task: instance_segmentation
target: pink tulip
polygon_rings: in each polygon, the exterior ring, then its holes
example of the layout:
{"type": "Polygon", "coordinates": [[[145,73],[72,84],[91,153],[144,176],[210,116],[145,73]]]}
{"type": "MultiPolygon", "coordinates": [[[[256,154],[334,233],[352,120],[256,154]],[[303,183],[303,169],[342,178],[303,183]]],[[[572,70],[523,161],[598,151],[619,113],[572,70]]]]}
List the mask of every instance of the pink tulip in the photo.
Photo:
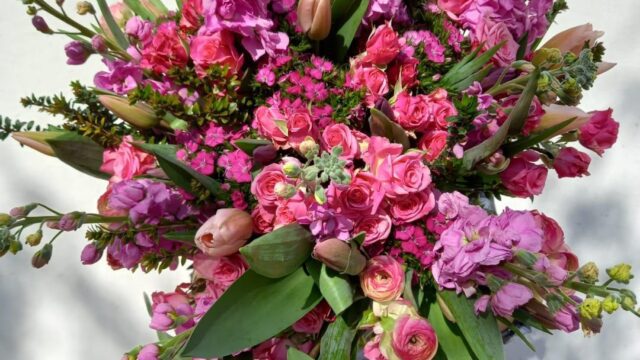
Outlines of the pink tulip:
{"type": "Polygon", "coordinates": [[[196,233],[195,241],[198,248],[206,254],[215,258],[231,255],[237,252],[239,248],[243,246],[251,236],[253,232],[253,221],[251,215],[238,209],[231,208],[219,209],[216,214],[205,222],[196,233]]]}

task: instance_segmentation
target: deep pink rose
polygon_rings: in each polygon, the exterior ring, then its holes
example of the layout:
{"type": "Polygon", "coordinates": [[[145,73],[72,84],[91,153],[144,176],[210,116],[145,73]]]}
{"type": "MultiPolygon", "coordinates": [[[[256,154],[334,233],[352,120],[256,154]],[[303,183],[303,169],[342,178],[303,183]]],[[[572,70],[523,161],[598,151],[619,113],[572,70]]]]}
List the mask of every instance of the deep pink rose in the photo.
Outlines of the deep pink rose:
{"type": "Polygon", "coordinates": [[[283,182],[288,182],[287,176],[283,173],[281,164],[272,164],[265,167],[254,179],[251,186],[251,191],[261,205],[266,208],[277,206],[276,202],[280,199],[279,198],[275,191],[276,184],[283,182]]]}
{"type": "Polygon", "coordinates": [[[351,182],[346,189],[339,191],[338,197],[343,210],[346,214],[352,214],[360,216],[364,214],[370,214],[374,203],[374,195],[375,189],[380,188],[379,182],[371,173],[365,172],[358,172],[353,177],[351,182]]]}
{"type": "Polygon", "coordinates": [[[400,125],[407,130],[412,130],[425,131],[431,124],[431,119],[432,121],[430,102],[428,96],[424,95],[411,96],[406,92],[402,92],[398,97],[396,102],[393,107],[394,114],[399,125],[400,125]]]}
{"type": "Polygon", "coordinates": [[[201,25],[202,20],[203,16],[203,0],[183,0],[182,11],[182,17],[180,20],[180,28],[184,31],[194,31],[198,29],[201,25]]]}
{"type": "Polygon", "coordinates": [[[388,79],[389,83],[393,85],[397,84],[398,80],[400,79],[402,83],[403,87],[410,88],[418,82],[416,81],[417,75],[417,66],[419,65],[419,61],[413,57],[408,57],[400,61],[396,61],[387,69],[388,79]]]}
{"type": "Polygon", "coordinates": [[[427,133],[420,139],[418,146],[421,150],[425,151],[424,157],[428,162],[432,162],[437,159],[444,150],[447,144],[448,132],[441,130],[435,130],[427,133]]]}
{"type": "Polygon", "coordinates": [[[619,129],[619,123],[612,118],[612,109],[607,110],[591,112],[591,117],[588,122],[580,127],[579,132],[579,142],[587,148],[595,152],[599,155],[603,154],[605,150],[611,148],[617,140],[619,129]]]}
{"type": "Polygon", "coordinates": [[[373,35],[368,40],[366,44],[366,54],[363,61],[372,63],[376,65],[383,66],[388,64],[395,59],[400,52],[400,43],[396,32],[392,28],[388,23],[377,28],[373,35]]]}
{"type": "Polygon", "coordinates": [[[354,228],[354,233],[365,232],[365,239],[363,243],[364,246],[369,246],[375,243],[386,240],[390,233],[392,225],[391,218],[385,213],[380,211],[376,214],[372,215],[365,215],[358,220],[354,228]]]}
{"type": "Polygon", "coordinates": [[[577,149],[571,147],[567,147],[560,150],[553,162],[553,167],[556,171],[559,178],[568,177],[581,177],[585,175],[589,175],[588,169],[591,159],[586,153],[578,151],[577,149]]]}
{"type": "Polygon", "coordinates": [[[288,131],[288,143],[298,146],[308,135],[309,137],[312,133],[313,128],[313,124],[310,113],[306,108],[302,108],[289,115],[286,122],[288,131]]]}
{"type": "Polygon", "coordinates": [[[504,22],[494,22],[484,18],[484,22],[478,25],[475,31],[475,44],[479,45],[484,44],[483,50],[487,50],[497,45],[503,41],[507,41],[497,52],[492,59],[498,66],[505,67],[510,66],[512,62],[516,60],[516,57],[519,46],[516,40],[514,40],[507,26],[504,22]]]}
{"type": "Polygon", "coordinates": [[[375,66],[365,65],[360,62],[352,62],[353,80],[353,86],[360,87],[364,87],[367,91],[367,99],[364,101],[369,105],[373,106],[375,100],[389,92],[389,85],[386,73],[382,70],[375,66]]]}
{"type": "Polygon", "coordinates": [[[292,325],[293,330],[300,333],[313,334],[319,333],[324,323],[325,319],[330,315],[331,309],[328,304],[324,301],[323,301],[308,313],[302,318],[292,325]]]}
{"type": "Polygon", "coordinates": [[[473,2],[473,0],[437,0],[438,9],[439,8],[448,13],[452,18],[456,19],[458,15],[462,14],[473,2]]]}
{"type": "Polygon", "coordinates": [[[391,183],[388,184],[391,195],[396,196],[401,195],[405,195],[422,191],[426,189],[431,183],[431,177],[429,168],[423,162],[422,153],[417,151],[411,151],[394,159],[392,163],[393,171],[391,183]]]}
{"type": "Polygon", "coordinates": [[[428,95],[428,98],[430,103],[431,109],[430,108],[433,123],[439,128],[443,130],[447,129],[449,125],[448,118],[457,115],[457,111],[455,107],[452,102],[448,100],[448,94],[446,90],[441,88],[438,88],[428,95]]]}
{"type": "Polygon", "coordinates": [[[430,360],[435,356],[438,346],[438,340],[435,331],[428,321],[422,318],[407,315],[403,315],[397,319],[393,330],[392,337],[391,346],[395,355],[401,360],[430,360]]]}
{"type": "Polygon", "coordinates": [[[404,285],[404,271],[400,263],[390,256],[384,255],[379,255],[369,260],[365,269],[360,275],[360,284],[363,291],[366,296],[377,302],[387,302],[396,300],[401,296],[404,285]]]}
{"type": "Polygon", "coordinates": [[[191,57],[195,65],[198,76],[204,77],[209,69],[214,65],[218,65],[222,67],[227,67],[229,71],[229,76],[234,75],[240,72],[243,64],[243,56],[238,54],[234,44],[234,38],[232,33],[225,31],[217,32],[212,35],[203,35],[194,37],[191,41],[190,47],[191,57]]]}
{"type": "Polygon", "coordinates": [[[177,26],[175,22],[163,22],[158,28],[150,43],[145,46],[142,50],[142,58],[140,64],[143,68],[162,74],[166,73],[173,68],[184,68],[188,62],[188,55],[182,42],[179,35],[177,26]]]}
{"type": "Polygon", "coordinates": [[[248,269],[247,265],[239,254],[217,258],[213,258],[201,253],[194,256],[193,265],[196,272],[199,276],[209,281],[215,297],[219,297],[227,289],[248,269]]]}
{"type": "Polygon", "coordinates": [[[260,205],[255,207],[252,213],[253,223],[253,228],[256,233],[263,234],[273,231],[274,227],[274,223],[275,215],[273,212],[267,210],[260,205]]]}
{"type": "Polygon", "coordinates": [[[350,160],[354,159],[359,153],[359,146],[358,141],[351,131],[349,127],[343,124],[333,124],[328,126],[323,130],[322,137],[322,142],[325,149],[330,150],[337,146],[342,147],[342,153],[340,158],[350,160]]]}
{"type": "Polygon", "coordinates": [[[394,224],[399,225],[412,222],[420,219],[427,215],[435,206],[435,198],[430,189],[424,190],[426,191],[399,196],[392,200],[389,210],[394,224]]]}
{"type": "Polygon", "coordinates": [[[537,165],[521,157],[512,158],[506,170],[499,174],[504,186],[515,196],[524,198],[541,194],[545,184],[548,172],[547,168],[541,165],[537,165]]]}
{"type": "Polygon", "coordinates": [[[137,176],[145,174],[148,171],[155,168],[155,160],[154,156],[140,150],[132,145],[133,138],[127,134],[124,138],[122,143],[116,148],[109,150],[105,150],[103,154],[103,163],[100,168],[101,171],[112,175],[109,181],[113,183],[125,180],[130,180],[137,176]]]}
{"type": "Polygon", "coordinates": [[[279,147],[285,148],[288,147],[288,139],[286,134],[282,130],[282,124],[286,127],[285,116],[276,109],[272,107],[263,106],[257,108],[254,113],[253,127],[257,129],[260,135],[270,140],[279,147]],[[277,120],[281,122],[281,126],[278,126],[277,120]]]}

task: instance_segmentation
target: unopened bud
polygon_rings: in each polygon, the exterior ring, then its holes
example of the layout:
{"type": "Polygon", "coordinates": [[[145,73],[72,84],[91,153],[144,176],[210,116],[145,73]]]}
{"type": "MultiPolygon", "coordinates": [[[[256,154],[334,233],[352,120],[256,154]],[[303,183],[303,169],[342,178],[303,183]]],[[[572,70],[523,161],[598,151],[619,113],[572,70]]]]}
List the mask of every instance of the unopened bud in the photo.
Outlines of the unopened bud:
{"type": "Polygon", "coordinates": [[[595,298],[587,298],[579,305],[578,309],[581,317],[588,320],[601,317],[602,305],[601,301],[595,298]]]}
{"type": "Polygon", "coordinates": [[[604,299],[604,300],[602,304],[603,310],[610,314],[611,314],[616,311],[619,307],[619,305],[617,301],[614,297],[610,296],[609,296],[604,299]]]}
{"type": "Polygon", "coordinates": [[[94,50],[98,53],[104,53],[108,50],[105,39],[102,35],[96,34],[98,35],[93,36],[91,40],[92,46],[94,50]]]}
{"type": "Polygon", "coordinates": [[[351,275],[357,275],[362,272],[366,265],[366,259],[356,246],[335,238],[331,238],[323,241],[316,244],[313,253],[313,257],[325,264],[326,266],[339,272],[351,275]]]}
{"type": "Polygon", "coordinates": [[[38,230],[37,232],[32,234],[28,235],[26,239],[26,243],[31,246],[35,246],[39,245],[43,237],[43,233],[42,230],[38,230]]]}
{"type": "Polygon", "coordinates": [[[21,144],[25,146],[29,147],[43,154],[50,156],[55,156],[55,153],[53,149],[47,142],[48,139],[52,139],[59,136],[64,133],[60,131],[44,131],[40,132],[18,132],[12,133],[12,137],[21,144]]]}
{"type": "Polygon", "coordinates": [[[11,215],[4,213],[0,213],[0,226],[6,226],[10,225],[13,221],[13,217],[11,215]]]}
{"type": "Polygon", "coordinates": [[[267,165],[275,160],[277,156],[277,149],[272,144],[260,146],[253,150],[253,159],[254,161],[263,165],[267,165]]]}
{"type": "Polygon", "coordinates": [[[512,66],[514,69],[522,71],[529,73],[535,71],[536,67],[531,63],[527,61],[523,60],[518,60],[513,63],[512,66]]]}
{"type": "Polygon", "coordinates": [[[621,305],[622,308],[627,311],[633,311],[637,303],[635,299],[633,297],[629,296],[625,296],[622,300],[621,305]]]}
{"type": "Polygon", "coordinates": [[[16,207],[10,210],[9,215],[11,215],[13,218],[18,219],[22,218],[26,216],[37,207],[37,204],[33,203],[25,206],[16,207]]]}
{"type": "Polygon", "coordinates": [[[51,258],[52,254],[52,246],[50,243],[46,243],[43,248],[36,252],[32,258],[32,266],[35,268],[41,268],[47,264],[48,264],[51,258]]]}
{"type": "Polygon", "coordinates": [[[534,66],[554,65],[559,64],[563,59],[562,53],[559,49],[553,48],[541,48],[540,50],[536,51],[531,62],[534,66]]]}
{"type": "Polygon", "coordinates": [[[318,145],[312,137],[307,137],[300,143],[299,148],[300,153],[308,159],[315,157],[318,153],[319,151],[319,147],[318,145]]]}
{"type": "Polygon", "coordinates": [[[583,281],[589,283],[594,283],[598,281],[599,275],[599,270],[597,266],[594,262],[589,262],[583,266],[582,267],[579,271],[579,278],[583,281]]]}
{"type": "Polygon", "coordinates": [[[154,110],[150,106],[143,103],[138,103],[131,105],[127,99],[123,97],[110,95],[101,95],[98,98],[101,103],[118,117],[130,124],[142,129],[148,129],[157,125],[160,121],[154,110]]]}
{"type": "Polygon", "coordinates": [[[63,6],[63,5],[65,1],[66,0],[56,0],[56,4],[59,6],[63,6]]]}
{"type": "Polygon", "coordinates": [[[296,189],[294,185],[288,184],[284,182],[280,182],[275,185],[274,190],[275,194],[282,198],[287,199],[288,199],[294,196],[296,192],[296,189]]]}
{"type": "Polygon", "coordinates": [[[47,23],[44,18],[38,15],[36,15],[32,17],[32,23],[36,30],[42,33],[47,34],[52,34],[53,32],[49,27],[47,23]]]}
{"type": "Polygon", "coordinates": [[[283,165],[282,169],[285,175],[291,178],[297,178],[301,173],[301,168],[296,163],[292,162],[288,162],[283,165]]]}
{"type": "Polygon", "coordinates": [[[628,284],[629,280],[633,278],[633,276],[631,273],[631,267],[629,264],[621,263],[611,268],[605,269],[610,278],[619,283],[628,284]]]}
{"type": "Polygon", "coordinates": [[[18,240],[14,238],[13,237],[10,241],[9,246],[9,252],[10,252],[15,255],[16,254],[23,249],[22,243],[18,240]]]}
{"type": "Polygon", "coordinates": [[[331,29],[331,0],[299,0],[297,11],[298,19],[298,23],[303,32],[312,40],[316,40],[317,41],[325,39],[329,34],[331,29]]]}
{"type": "Polygon", "coordinates": [[[93,15],[96,13],[94,8],[92,4],[87,1],[81,1],[77,3],[77,13],[80,15],[92,14],[93,15]]]}

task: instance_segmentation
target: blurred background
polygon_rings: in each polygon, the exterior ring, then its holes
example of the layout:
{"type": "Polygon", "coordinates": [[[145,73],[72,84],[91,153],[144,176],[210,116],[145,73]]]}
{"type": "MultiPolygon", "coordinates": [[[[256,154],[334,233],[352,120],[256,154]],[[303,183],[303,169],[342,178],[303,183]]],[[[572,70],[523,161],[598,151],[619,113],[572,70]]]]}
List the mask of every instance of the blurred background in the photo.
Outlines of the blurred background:
{"type": "MultiPolygon", "coordinates": [[[[122,353],[137,345],[154,341],[154,332],[150,329],[142,294],[159,290],[170,291],[178,284],[189,279],[186,271],[146,274],[111,270],[103,260],[92,267],[80,264],[80,252],[85,243],[82,231],[63,236],[56,241],[52,260],[45,270],[35,270],[30,264],[31,248],[16,256],[6,255],[0,261],[0,358],[17,360],[48,359],[87,359],[104,360],[119,359],[122,353]]],[[[640,6],[635,0],[606,1],[602,0],[569,0],[570,11],[560,15],[549,34],[590,21],[596,29],[605,30],[606,61],[618,63],[617,67],[597,80],[595,88],[587,93],[580,107],[587,111],[614,108],[614,118],[621,123],[619,143],[601,159],[593,155],[590,178],[558,180],[551,171],[544,194],[533,201],[506,201],[499,205],[519,209],[536,208],[559,221],[565,231],[567,241],[584,263],[594,259],[603,269],[621,261],[630,263],[640,271],[640,211],[640,188],[638,181],[640,174],[640,131],[638,117],[640,110],[640,41],[631,30],[635,29],[640,6]]],[[[21,107],[18,99],[32,93],[39,95],[67,94],[71,79],[92,85],[93,74],[103,66],[95,57],[83,66],[67,66],[63,47],[67,40],[61,36],[48,36],[35,32],[20,0],[3,1],[0,22],[0,114],[25,121],[36,120],[42,124],[56,121],[21,107]]],[[[58,162],[8,140],[0,144],[0,212],[37,200],[61,211],[95,211],[95,202],[105,189],[107,183],[84,175],[58,162]]],[[[516,337],[507,346],[508,359],[640,359],[640,320],[625,312],[620,311],[611,316],[606,316],[602,334],[585,340],[581,332],[552,336],[535,332],[528,335],[538,351],[534,354],[516,337]]],[[[640,278],[631,287],[640,293],[640,278]]],[[[70,12],[75,6],[75,1],[69,0],[70,12]]]]}

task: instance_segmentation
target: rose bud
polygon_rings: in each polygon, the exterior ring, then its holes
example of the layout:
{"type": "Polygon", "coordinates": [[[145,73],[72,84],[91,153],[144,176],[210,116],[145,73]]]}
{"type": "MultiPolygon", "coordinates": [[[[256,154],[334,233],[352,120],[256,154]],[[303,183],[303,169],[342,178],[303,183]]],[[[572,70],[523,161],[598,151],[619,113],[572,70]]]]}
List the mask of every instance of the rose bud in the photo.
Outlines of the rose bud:
{"type": "Polygon", "coordinates": [[[589,175],[588,169],[591,159],[587,154],[571,147],[567,147],[560,150],[553,162],[553,167],[556,171],[559,178],[570,177],[580,177],[585,175],[589,175]]]}
{"type": "Polygon", "coordinates": [[[365,295],[375,301],[380,302],[387,302],[396,300],[401,296],[404,286],[404,272],[400,263],[390,256],[380,255],[369,260],[365,269],[360,275],[360,283],[365,295]]]}
{"type": "Polygon", "coordinates": [[[50,156],[55,156],[55,153],[52,147],[48,144],[46,140],[54,138],[61,135],[63,132],[47,131],[41,132],[16,132],[12,133],[12,137],[21,144],[25,146],[29,147],[43,154],[50,156]]]}
{"type": "Polygon", "coordinates": [[[387,354],[387,358],[394,358],[402,360],[431,360],[436,354],[438,346],[438,340],[435,331],[426,319],[419,317],[415,317],[408,315],[403,315],[396,320],[393,331],[391,335],[391,348],[394,356],[389,356],[387,347],[381,347],[382,352],[387,354]]]}
{"type": "Polygon", "coordinates": [[[118,117],[128,123],[142,129],[149,129],[159,124],[160,120],[156,115],[154,110],[149,106],[143,103],[136,103],[135,105],[131,105],[128,100],[124,97],[108,95],[101,95],[98,98],[101,103],[118,117]]]}
{"type": "Polygon", "coordinates": [[[44,18],[38,15],[32,17],[32,23],[36,30],[45,34],[52,34],[53,32],[49,27],[44,18]]]}
{"type": "Polygon", "coordinates": [[[303,32],[312,40],[320,41],[324,39],[328,36],[331,29],[331,0],[300,0],[297,10],[298,19],[298,23],[303,32]]]}
{"type": "Polygon", "coordinates": [[[253,232],[253,221],[251,215],[238,209],[232,208],[219,209],[214,216],[210,218],[200,227],[195,236],[195,241],[198,248],[206,254],[212,257],[218,258],[236,253],[249,239],[253,232]]]}
{"type": "Polygon", "coordinates": [[[579,141],[581,145],[595,152],[602,157],[604,151],[612,147],[617,140],[619,129],[619,123],[612,118],[612,109],[590,112],[590,119],[583,125],[579,128],[579,141]]]}
{"type": "Polygon", "coordinates": [[[362,272],[366,265],[366,259],[356,247],[336,238],[331,238],[316,244],[313,253],[313,257],[320,261],[330,268],[340,272],[352,275],[357,275],[362,272]]]}
{"type": "Polygon", "coordinates": [[[263,165],[267,165],[273,162],[277,156],[277,149],[272,144],[260,146],[253,150],[253,159],[254,161],[263,165]]]}
{"type": "Polygon", "coordinates": [[[556,48],[560,50],[564,53],[571,52],[577,55],[581,52],[585,45],[586,42],[590,48],[594,46],[597,39],[604,35],[604,32],[600,31],[594,31],[592,24],[585,24],[571,28],[559,33],[546,42],[541,48],[556,48]]]}

